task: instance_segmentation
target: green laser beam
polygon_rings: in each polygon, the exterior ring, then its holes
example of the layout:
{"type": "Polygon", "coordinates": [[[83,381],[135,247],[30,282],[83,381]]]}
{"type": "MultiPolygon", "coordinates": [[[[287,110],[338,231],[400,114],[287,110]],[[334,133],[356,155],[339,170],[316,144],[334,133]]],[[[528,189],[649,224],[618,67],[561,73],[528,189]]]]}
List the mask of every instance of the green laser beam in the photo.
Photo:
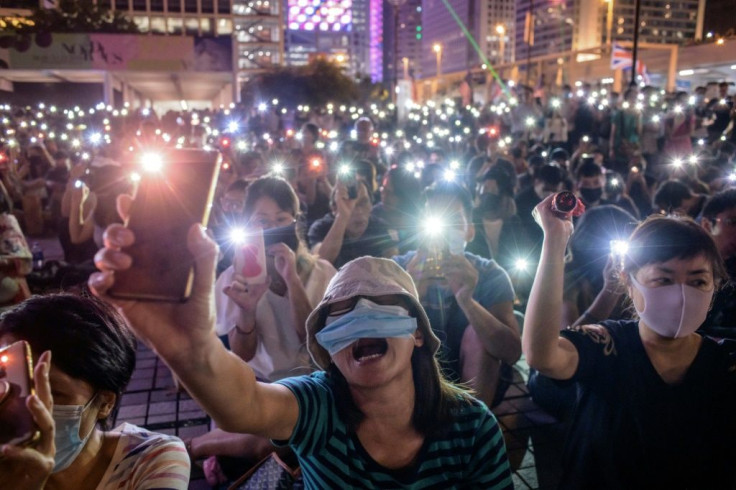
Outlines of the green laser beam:
{"type": "Polygon", "coordinates": [[[478,44],[463,22],[459,17],[451,5],[448,0],[442,0],[451,15],[461,29],[465,36],[474,48],[492,75],[500,85],[502,89],[507,96],[511,95],[507,87],[494,69],[478,44]]]}

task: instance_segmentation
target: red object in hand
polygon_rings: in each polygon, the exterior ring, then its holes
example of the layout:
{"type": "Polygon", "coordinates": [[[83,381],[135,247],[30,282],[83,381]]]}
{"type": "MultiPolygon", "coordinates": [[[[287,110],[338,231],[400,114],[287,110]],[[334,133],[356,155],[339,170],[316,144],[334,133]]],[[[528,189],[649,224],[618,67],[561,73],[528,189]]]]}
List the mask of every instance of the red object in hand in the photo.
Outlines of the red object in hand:
{"type": "Polygon", "coordinates": [[[259,264],[258,257],[258,248],[254,245],[246,245],[241,249],[245,259],[244,264],[239,273],[246,278],[250,278],[258,276],[263,270],[259,264]]]}
{"type": "Polygon", "coordinates": [[[562,219],[570,217],[577,217],[583,214],[585,207],[582,201],[576,198],[574,194],[568,191],[563,191],[554,195],[552,202],[552,210],[562,219]]]}

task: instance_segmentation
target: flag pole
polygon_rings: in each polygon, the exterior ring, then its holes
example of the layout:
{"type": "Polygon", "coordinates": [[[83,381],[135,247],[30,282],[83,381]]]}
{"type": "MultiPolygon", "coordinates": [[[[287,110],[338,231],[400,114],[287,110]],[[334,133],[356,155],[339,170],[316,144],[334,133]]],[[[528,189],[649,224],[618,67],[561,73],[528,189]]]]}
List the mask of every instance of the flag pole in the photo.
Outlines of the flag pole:
{"type": "Polygon", "coordinates": [[[637,73],[638,46],[640,25],[640,10],[641,4],[640,0],[635,0],[635,13],[634,34],[632,54],[632,72],[631,76],[630,87],[636,87],[637,73]]]}

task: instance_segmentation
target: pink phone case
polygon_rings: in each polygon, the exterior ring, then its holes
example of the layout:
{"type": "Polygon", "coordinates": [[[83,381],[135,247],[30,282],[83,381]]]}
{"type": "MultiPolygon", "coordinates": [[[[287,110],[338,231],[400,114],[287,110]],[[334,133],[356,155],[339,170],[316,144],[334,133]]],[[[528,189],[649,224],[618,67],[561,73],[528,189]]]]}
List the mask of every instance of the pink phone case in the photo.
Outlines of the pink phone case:
{"type": "Polygon", "coordinates": [[[233,262],[235,275],[248,284],[261,284],[265,282],[267,274],[266,267],[266,260],[264,240],[262,230],[256,230],[255,232],[249,233],[244,243],[237,246],[234,253],[234,260],[233,262]]]}

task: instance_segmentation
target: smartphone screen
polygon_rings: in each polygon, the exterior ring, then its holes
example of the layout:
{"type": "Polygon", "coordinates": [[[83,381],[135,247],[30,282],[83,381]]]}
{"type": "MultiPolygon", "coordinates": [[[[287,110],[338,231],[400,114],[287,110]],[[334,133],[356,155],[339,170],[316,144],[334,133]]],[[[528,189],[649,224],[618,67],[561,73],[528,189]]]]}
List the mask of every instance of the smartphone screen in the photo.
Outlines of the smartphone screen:
{"type": "Polygon", "coordinates": [[[34,393],[32,362],[30,348],[26,341],[18,341],[0,350],[0,444],[25,445],[38,439],[39,433],[32,416],[26,406],[26,397],[34,393]]]}
{"type": "Polygon", "coordinates": [[[148,160],[140,171],[140,179],[126,226],[135,233],[135,243],[123,251],[132,257],[132,265],[128,270],[117,272],[114,286],[110,292],[112,297],[171,302],[185,302],[191,294],[194,259],[187,247],[187,234],[194,223],[207,224],[220,166],[220,156],[218,152],[190,149],[166,150],[155,158],[155,165],[148,160]]]}
{"type": "Polygon", "coordinates": [[[234,251],[233,266],[236,277],[248,284],[261,284],[266,281],[267,271],[264,238],[264,233],[260,230],[248,233],[243,243],[237,245],[234,251]]]}

